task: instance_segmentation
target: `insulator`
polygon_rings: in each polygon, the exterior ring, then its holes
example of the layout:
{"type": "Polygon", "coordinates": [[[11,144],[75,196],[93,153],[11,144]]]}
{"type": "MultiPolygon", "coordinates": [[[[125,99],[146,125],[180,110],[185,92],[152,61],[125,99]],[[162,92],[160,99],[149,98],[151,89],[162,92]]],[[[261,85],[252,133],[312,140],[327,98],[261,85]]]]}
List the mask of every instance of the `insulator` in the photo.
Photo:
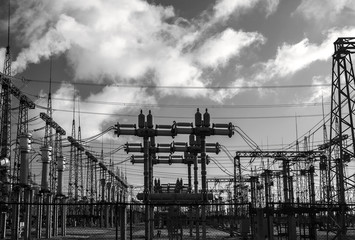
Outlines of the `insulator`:
{"type": "Polygon", "coordinates": [[[206,164],[209,165],[211,157],[210,158],[207,154],[206,156],[206,164]]]}
{"type": "Polygon", "coordinates": [[[185,127],[191,127],[194,125],[192,123],[184,122],[178,122],[177,121],[176,126],[185,127]]]}
{"type": "Polygon", "coordinates": [[[138,147],[142,147],[142,144],[140,143],[127,143],[125,144],[126,146],[135,147],[133,146],[138,147]]]}
{"type": "Polygon", "coordinates": [[[119,128],[136,128],[136,125],[134,124],[117,124],[116,126],[119,128]]]}
{"type": "Polygon", "coordinates": [[[5,157],[5,158],[0,159],[0,167],[2,168],[6,168],[10,167],[10,163],[9,159],[5,157]]]}
{"type": "Polygon", "coordinates": [[[57,159],[57,170],[60,171],[64,171],[65,167],[65,158],[63,156],[59,156],[57,159]]]}
{"type": "Polygon", "coordinates": [[[221,124],[217,123],[212,125],[214,126],[212,127],[217,128],[228,128],[231,126],[228,124],[221,124]]]}
{"type": "Polygon", "coordinates": [[[149,110],[149,114],[147,116],[147,126],[149,129],[153,128],[153,117],[151,113],[151,110],[149,110]]]}
{"type": "Polygon", "coordinates": [[[204,120],[203,118],[204,125],[205,127],[209,127],[210,125],[210,113],[209,115],[207,108],[206,111],[204,114],[204,120]]]}
{"type": "Polygon", "coordinates": [[[195,114],[195,126],[197,127],[201,127],[202,123],[202,115],[199,111],[199,108],[197,108],[197,112],[195,114]]]}
{"type": "Polygon", "coordinates": [[[138,127],[140,128],[144,128],[145,122],[145,115],[143,114],[142,109],[140,113],[138,116],[138,127]]]}
{"type": "Polygon", "coordinates": [[[172,129],[172,125],[156,125],[156,128],[159,129],[172,129]]]}
{"type": "Polygon", "coordinates": [[[49,162],[52,160],[52,147],[50,146],[42,146],[40,149],[42,156],[42,162],[48,163],[49,162]]]}
{"type": "Polygon", "coordinates": [[[156,146],[161,147],[171,147],[171,144],[159,144],[156,146]]]}
{"type": "Polygon", "coordinates": [[[29,166],[29,162],[27,157],[27,153],[30,152],[31,148],[31,139],[30,141],[31,134],[21,134],[18,138],[19,142],[19,146],[21,153],[20,172],[20,183],[24,185],[28,185],[29,166]]]}

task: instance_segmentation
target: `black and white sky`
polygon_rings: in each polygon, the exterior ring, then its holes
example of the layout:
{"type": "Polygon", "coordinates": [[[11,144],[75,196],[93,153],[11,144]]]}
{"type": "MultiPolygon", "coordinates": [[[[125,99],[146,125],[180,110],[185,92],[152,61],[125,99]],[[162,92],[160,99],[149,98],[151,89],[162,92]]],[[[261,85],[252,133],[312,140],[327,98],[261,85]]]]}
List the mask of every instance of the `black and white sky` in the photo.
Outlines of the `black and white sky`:
{"type": "MultiPolygon", "coordinates": [[[[57,0],[53,1],[39,0],[11,0],[11,29],[12,71],[15,76],[30,80],[14,82],[40,106],[46,106],[49,87],[49,58],[52,57],[52,91],[54,119],[70,133],[73,115],[73,100],[74,91],[78,100],[76,111],[80,110],[80,122],[83,138],[92,136],[119,122],[136,123],[136,118],[141,108],[146,114],[151,108],[156,123],[168,124],[177,121],[192,122],[196,108],[208,108],[213,122],[231,122],[242,129],[263,148],[278,148],[293,142],[297,135],[307,134],[323,118],[322,103],[323,98],[325,116],[330,110],[331,59],[333,51],[333,42],[339,37],[355,37],[355,0],[154,0],[57,0]]],[[[3,66],[7,36],[7,1],[2,0],[0,8],[0,65],[3,66]]],[[[232,139],[218,138],[231,152],[248,148],[241,138],[235,134],[232,139]]],[[[133,138],[116,139],[112,133],[106,140],[113,146],[128,141],[140,141],[133,138]]],[[[313,141],[321,141],[321,133],[313,141]]],[[[173,139],[163,139],[167,143],[173,139]]],[[[79,123],[78,112],[76,118],[79,123]]]]}

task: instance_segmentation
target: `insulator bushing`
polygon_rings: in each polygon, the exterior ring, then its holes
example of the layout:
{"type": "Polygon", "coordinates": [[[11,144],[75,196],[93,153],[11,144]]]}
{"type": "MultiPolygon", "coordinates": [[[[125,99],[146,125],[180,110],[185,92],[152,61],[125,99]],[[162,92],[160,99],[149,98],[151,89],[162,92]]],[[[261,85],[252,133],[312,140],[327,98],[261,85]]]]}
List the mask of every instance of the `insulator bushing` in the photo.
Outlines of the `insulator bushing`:
{"type": "Polygon", "coordinates": [[[145,122],[145,115],[143,114],[142,109],[140,113],[138,116],[138,127],[140,128],[144,128],[145,122]]]}
{"type": "Polygon", "coordinates": [[[10,166],[10,160],[8,158],[4,157],[5,158],[0,159],[0,168],[9,168],[10,166]]]}
{"type": "Polygon", "coordinates": [[[151,110],[149,110],[149,114],[147,116],[147,126],[149,129],[153,128],[153,117],[151,113],[151,110]]]}
{"type": "Polygon", "coordinates": [[[204,114],[204,120],[203,118],[204,125],[205,127],[209,127],[210,125],[210,113],[209,115],[207,108],[206,111],[204,114]]]}
{"type": "Polygon", "coordinates": [[[65,157],[61,156],[60,155],[57,159],[57,170],[60,171],[64,171],[65,167],[65,157]]]}
{"type": "Polygon", "coordinates": [[[42,146],[40,149],[42,156],[42,162],[47,163],[51,161],[52,159],[52,147],[50,146],[42,146]]]}
{"type": "Polygon", "coordinates": [[[31,148],[31,134],[23,133],[25,134],[20,134],[18,137],[20,152],[21,152],[20,165],[20,183],[25,186],[29,185],[28,184],[29,168],[29,164],[28,153],[30,152],[31,148]]]}
{"type": "Polygon", "coordinates": [[[18,136],[19,146],[21,152],[30,152],[31,148],[31,139],[32,135],[28,133],[24,133],[18,136]]]}
{"type": "Polygon", "coordinates": [[[202,115],[199,111],[199,108],[197,108],[197,112],[195,114],[195,126],[197,127],[201,127],[202,123],[202,115]]]}

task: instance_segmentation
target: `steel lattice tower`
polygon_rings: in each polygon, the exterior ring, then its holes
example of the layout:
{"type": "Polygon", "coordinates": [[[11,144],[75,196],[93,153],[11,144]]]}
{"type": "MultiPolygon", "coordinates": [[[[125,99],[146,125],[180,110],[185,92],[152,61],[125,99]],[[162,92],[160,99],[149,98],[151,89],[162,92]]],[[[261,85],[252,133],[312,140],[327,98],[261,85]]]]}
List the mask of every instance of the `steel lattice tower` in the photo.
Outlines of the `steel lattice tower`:
{"type": "MultiPolygon", "coordinates": [[[[77,179],[77,181],[76,185],[78,189],[81,200],[85,196],[84,191],[84,181],[83,170],[84,172],[83,165],[83,151],[79,150],[77,152],[77,159],[76,157],[77,163],[77,169],[75,169],[76,172],[74,173],[78,175],[76,179],[77,179]]],[[[79,118],[78,135],[78,139],[79,143],[82,143],[81,135],[80,116],[80,111],[79,114],[79,118]]]]}
{"type": "Polygon", "coordinates": [[[10,47],[10,3],[9,1],[8,10],[8,34],[6,51],[4,64],[3,73],[6,77],[1,77],[1,86],[2,84],[1,93],[1,154],[0,159],[6,158],[11,161],[11,103],[11,95],[10,91],[11,85],[11,80],[10,78],[12,74],[11,69],[11,63],[12,63],[10,47]]]}
{"type": "MultiPolygon", "coordinates": [[[[28,134],[28,111],[29,109],[33,109],[35,108],[35,104],[26,96],[22,94],[20,90],[16,87],[11,85],[10,89],[10,93],[19,99],[19,113],[18,118],[17,135],[17,139],[23,134],[28,134]]],[[[19,179],[20,154],[20,148],[19,141],[16,141],[17,147],[16,146],[17,151],[15,153],[16,155],[14,159],[14,174],[13,178],[15,183],[18,183],[19,179]]]]}
{"type": "MultiPolygon", "coordinates": [[[[73,183],[74,178],[76,159],[76,152],[77,150],[75,146],[71,145],[70,155],[69,164],[69,173],[68,192],[68,198],[70,199],[77,198],[77,194],[76,193],[74,197],[74,185],[76,189],[77,189],[74,182],[73,183]]],[[[73,100],[73,111],[72,130],[71,135],[74,139],[76,138],[76,134],[75,127],[76,129],[75,118],[75,89],[74,87],[73,100]]]]}
{"type": "MultiPolygon", "coordinates": [[[[10,190],[8,183],[12,180],[9,179],[9,170],[11,171],[11,109],[11,96],[9,91],[11,82],[10,78],[6,78],[1,76],[1,94],[0,98],[1,104],[1,115],[0,138],[0,142],[1,146],[0,153],[0,160],[5,166],[0,168],[0,189],[3,195],[0,197],[0,201],[4,202],[8,202],[9,198],[10,190]]],[[[3,75],[11,76],[11,63],[10,40],[10,1],[8,7],[8,34],[6,52],[3,71],[3,75]]],[[[2,210],[0,213],[0,238],[5,238],[6,234],[7,218],[7,212],[2,210]]]]}
{"type": "Polygon", "coordinates": [[[337,206],[337,217],[329,218],[336,223],[334,229],[329,229],[337,233],[337,239],[344,239],[346,234],[346,207],[345,188],[346,182],[344,179],[344,162],[349,161],[351,157],[354,157],[355,149],[355,138],[353,120],[354,120],[355,102],[353,98],[355,91],[355,77],[351,58],[351,54],[355,49],[355,38],[339,38],[334,43],[335,51],[332,60],[332,77],[330,133],[330,147],[328,163],[328,187],[327,191],[329,198],[328,216],[333,216],[335,211],[334,207],[337,206]],[[333,189],[334,185],[337,187],[333,189]]]}
{"type": "MultiPolygon", "coordinates": [[[[45,129],[45,140],[46,138],[45,146],[49,146],[53,148],[53,151],[52,156],[54,156],[49,164],[50,168],[49,169],[49,175],[50,191],[56,191],[56,168],[57,160],[58,148],[55,144],[54,146],[53,135],[53,131],[52,127],[48,124],[46,124],[45,129]]],[[[49,90],[47,102],[47,113],[51,120],[53,119],[52,100],[51,94],[52,82],[52,57],[50,57],[50,73],[49,78],[50,76],[49,83],[49,90]]]]}

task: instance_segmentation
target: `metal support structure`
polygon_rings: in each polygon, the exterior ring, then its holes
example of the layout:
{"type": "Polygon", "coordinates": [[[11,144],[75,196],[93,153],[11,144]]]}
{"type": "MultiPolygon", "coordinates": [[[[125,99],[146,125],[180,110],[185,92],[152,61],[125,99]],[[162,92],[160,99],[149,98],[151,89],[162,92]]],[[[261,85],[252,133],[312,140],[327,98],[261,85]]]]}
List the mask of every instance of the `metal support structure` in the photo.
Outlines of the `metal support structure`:
{"type": "Polygon", "coordinates": [[[203,202],[201,208],[202,236],[206,238],[206,204],[208,201],[207,197],[206,166],[206,148],[205,137],[213,135],[226,135],[230,137],[233,135],[233,126],[231,123],[227,124],[214,124],[210,128],[210,116],[206,108],[206,113],[204,114],[204,118],[202,121],[202,115],[197,108],[195,116],[195,128],[192,123],[175,123],[172,125],[156,125],[156,129],[153,129],[153,117],[150,110],[146,121],[145,116],[142,112],[138,116],[138,130],[135,124],[121,124],[117,123],[115,132],[117,136],[124,135],[131,135],[143,138],[144,168],[144,202],[146,206],[145,227],[145,237],[149,240],[153,238],[152,225],[153,220],[151,217],[153,213],[151,212],[149,196],[151,188],[150,187],[150,183],[152,179],[152,167],[151,169],[152,164],[149,160],[149,154],[150,156],[149,147],[150,145],[149,138],[159,136],[168,136],[173,137],[182,134],[193,135],[197,136],[197,140],[200,140],[201,156],[201,174],[202,198],[203,202]]]}
{"type": "MultiPolygon", "coordinates": [[[[351,55],[355,49],[355,38],[338,38],[334,43],[335,50],[333,55],[332,64],[332,82],[331,101],[330,134],[330,141],[335,143],[329,145],[328,172],[328,201],[332,206],[338,205],[337,213],[338,217],[328,219],[334,219],[335,223],[330,222],[327,227],[334,226],[334,228],[329,228],[328,231],[335,231],[337,239],[346,239],[347,226],[346,225],[346,209],[345,188],[346,182],[344,179],[344,163],[350,160],[350,157],[355,157],[355,139],[354,124],[355,102],[353,98],[355,91],[355,77],[351,55]],[[350,136],[348,140],[344,142],[344,135],[350,136]],[[332,190],[331,186],[337,186],[337,189],[332,190]],[[334,141],[334,139],[339,139],[339,141],[334,141]]],[[[334,212],[333,207],[329,207],[328,212],[328,216],[332,216],[334,212]]]]}
{"type": "MultiPolygon", "coordinates": [[[[2,74],[0,79],[1,83],[1,91],[0,95],[1,109],[0,141],[1,146],[0,153],[0,187],[2,194],[0,200],[3,204],[0,210],[0,239],[5,239],[6,235],[8,212],[8,205],[10,194],[11,189],[9,176],[11,169],[12,162],[11,157],[11,96],[10,92],[11,82],[9,77],[5,78],[2,74]]],[[[8,3],[8,29],[7,44],[4,63],[3,72],[4,76],[12,76],[11,68],[12,58],[11,60],[10,41],[10,0],[8,3]]]]}

